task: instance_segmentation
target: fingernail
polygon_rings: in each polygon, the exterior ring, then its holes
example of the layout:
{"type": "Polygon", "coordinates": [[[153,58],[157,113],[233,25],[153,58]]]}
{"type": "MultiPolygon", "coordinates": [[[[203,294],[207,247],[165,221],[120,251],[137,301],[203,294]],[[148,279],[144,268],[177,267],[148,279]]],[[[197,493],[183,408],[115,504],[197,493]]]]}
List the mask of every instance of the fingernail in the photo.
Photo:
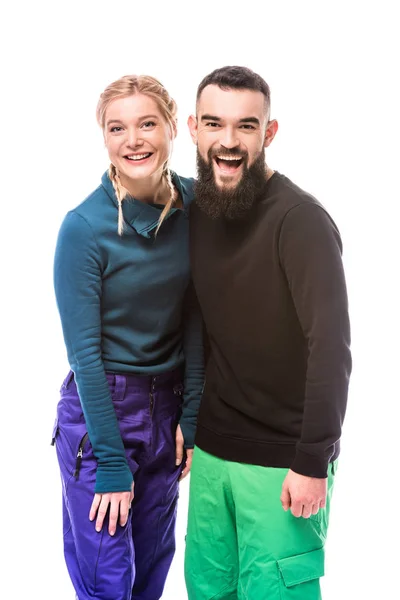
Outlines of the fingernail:
{"type": "Polygon", "coordinates": [[[180,464],[180,463],[179,459],[176,459],[176,466],[179,466],[180,464]]]}
{"type": "Polygon", "coordinates": [[[101,528],[98,526],[96,526],[96,531],[99,532],[101,531],[101,528]]]}

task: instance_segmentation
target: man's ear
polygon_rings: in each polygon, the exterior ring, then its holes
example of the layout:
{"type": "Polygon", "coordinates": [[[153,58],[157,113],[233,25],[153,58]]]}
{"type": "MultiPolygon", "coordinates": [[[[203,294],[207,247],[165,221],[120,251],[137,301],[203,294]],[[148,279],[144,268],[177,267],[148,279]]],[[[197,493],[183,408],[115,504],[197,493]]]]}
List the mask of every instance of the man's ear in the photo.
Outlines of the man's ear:
{"type": "Polygon", "coordinates": [[[278,123],[276,120],[272,120],[268,122],[268,124],[266,130],[264,142],[264,147],[268,147],[272,142],[278,130],[278,123]]]}
{"type": "Polygon", "coordinates": [[[194,115],[190,115],[188,119],[188,125],[191,137],[194,144],[197,145],[198,138],[197,137],[197,120],[195,116],[194,115]]]}

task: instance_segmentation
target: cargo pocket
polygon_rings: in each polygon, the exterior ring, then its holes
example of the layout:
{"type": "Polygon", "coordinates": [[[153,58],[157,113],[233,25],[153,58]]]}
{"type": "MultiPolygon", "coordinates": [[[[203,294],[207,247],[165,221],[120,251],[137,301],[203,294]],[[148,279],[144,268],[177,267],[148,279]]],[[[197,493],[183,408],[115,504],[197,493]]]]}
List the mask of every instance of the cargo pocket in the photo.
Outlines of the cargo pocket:
{"type": "Polygon", "coordinates": [[[66,482],[71,476],[78,480],[85,448],[89,439],[88,433],[79,428],[75,428],[61,427],[57,419],[53,429],[52,444],[56,446],[57,455],[63,478],[66,482]]]}
{"type": "Polygon", "coordinates": [[[77,479],[79,478],[79,474],[80,472],[83,455],[83,452],[85,448],[86,442],[87,442],[89,438],[88,433],[85,433],[85,434],[81,440],[78,449],[76,456],[75,469],[73,473],[74,478],[77,479]]]}
{"type": "Polygon", "coordinates": [[[319,549],[306,553],[285,558],[277,561],[280,575],[280,586],[281,600],[306,600],[309,598],[313,600],[321,599],[319,578],[324,575],[324,548],[319,549]]]}

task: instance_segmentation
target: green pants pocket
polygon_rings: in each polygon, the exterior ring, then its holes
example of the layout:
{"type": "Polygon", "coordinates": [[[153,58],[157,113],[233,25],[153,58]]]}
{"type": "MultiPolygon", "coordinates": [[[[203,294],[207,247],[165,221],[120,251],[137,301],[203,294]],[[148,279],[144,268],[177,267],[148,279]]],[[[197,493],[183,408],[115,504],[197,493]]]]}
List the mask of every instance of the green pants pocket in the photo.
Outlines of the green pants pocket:
{"type": "Polygon", "coordinates": [[[321,596],[319,580],[324,574],[324,549],[322,548],[310,552],[285,558],[277,561],[280,576],[281,594],[281,600],[320,600],[321,596]]]}

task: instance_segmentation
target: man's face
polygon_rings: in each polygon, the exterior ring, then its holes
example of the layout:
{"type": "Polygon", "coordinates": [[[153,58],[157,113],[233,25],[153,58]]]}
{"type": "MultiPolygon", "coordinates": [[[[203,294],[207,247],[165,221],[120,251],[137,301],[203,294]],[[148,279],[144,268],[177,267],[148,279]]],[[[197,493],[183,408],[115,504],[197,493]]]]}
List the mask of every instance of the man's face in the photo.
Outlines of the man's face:
{"type": "Polygon", "coordinates": [[[261,92],[249,90],[221,89],[216,85],[209,85],[202,92],[197,105],[197,118],[189,117],[189,126],[193,140],[197,145],[201,158],[211,165],[216,186],[221,189],[231,189],[236,187],[242,179],[245,165],[250,168],[262,151],[272,140],[268,134],[268,116],[265,103],[265,97],[261,92]]]}
{"type": "Polygon", "coordinates": [[[198,149],[197,163],[198,169],[198,180],[196,186],[196,203],[212,218],[223,216],[234,219],[243,217],[253,205],[262,190],[267,178],[264,154],[264,148],[270,144],[277,130],[277,121],[268,121],[268,114],[264,95],[259,91],[229,89],[224,91],[216,85],[208,85],[202,92],[197,104],[197,115],[189,117],[188,123],[192,138],[198,149]]]}

